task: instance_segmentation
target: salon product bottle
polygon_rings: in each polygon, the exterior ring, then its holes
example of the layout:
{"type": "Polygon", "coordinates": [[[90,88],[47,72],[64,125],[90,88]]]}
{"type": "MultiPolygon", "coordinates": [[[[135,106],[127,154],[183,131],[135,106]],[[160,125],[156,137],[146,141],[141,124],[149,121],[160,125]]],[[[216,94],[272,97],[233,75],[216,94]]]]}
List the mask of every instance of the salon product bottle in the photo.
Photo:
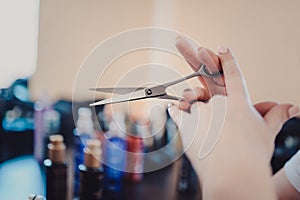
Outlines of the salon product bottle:
{"type": "Polygon", "coordinates": [[[154,135],[152,135],[152,131],[151,122],[149,118],[145,116],[136,116],[133,114],[132,114],[126,118],[126,123],[128,135],[129,134],[137,136],[138,136],[142,139],[143,145],[143,151],[148,152],[149,152],[153,151],[154,145],[154,135]]]}
{"type": "Polygon", "coordinates": [[[161,108],[156,106],[155,108],[154,106],[150,113],[151,123],[152,131],[152,135],[154,135],[154,150],[158,150],[162,148],[166,145],[165,136],[165,131],[166,115],[165,110],[161,108]]]}
{"type": "Polygon", "coordinates": [[[166,144],[165,148],[168,153],[169,157],[173,160],[177,158],[177,156],[182,154],[182,151],[181,140],[179,136],[179,131],[176,124],[175,123],[170,116],[168,112],[166,112],[167,114],[167,116],[165,128],[165,140],[166,144]]]}
{"type": "Polygon", "coordinates": [[[127,159],[127,171],[126,175],[128,180],[132,182],[139,182],[141,181],[143,177],[144,158],[144,154],[143,139],[138,136],[127,135],[127,148],[128,152],[127,159]]]}
{"type": "Polygon", "coordinates": [[[47,156],[48,148],[47,150],[47,145],[50,141],[49,140],[50,136],[53,135],[59,134],[60,128],[60,117],[61,117],[59,112],[51,108],[47,110],[46,110],[43,115],[43,121],[44,133],[43,144],[44,148],[43,153],[43,158],[44,160],[47,156]]]}
{"type": "Polygon", "coordinates": [[[108,138],[105,142],[104,153],[105,151],[104,157],[105,169],[104,167],[105,175],[104,181],[105,187],[105,192],[112,194],[112,193],[116,194],[121,191],[124,172],[126,169],[126,142],[125,138],[126,129],[124,121],[124,116],[117,114],[115,114],[114,118],[111,122],[109,126],[109,131],[105,133],[107,138],[108,138]]]}
{"type": "Polygon", "coordinates": [[[74,181],[74,197],[78,197],[79,193],[80,177],[80,172],[78,166],[84,163],[84,149],[86,145],[86,141],[94,136],[94,131],[92,117],[92,113],[90,109],[89,108],[81,107],[78,111],[78,119],[76,123],[76,129],[74,129],[74,181]]]}
{"type": "Polygon", "coordinates": [[[34,108],[34,155],[38,162],[41,164],[44,158],[44,149],[45,151],[44,143],[45,133],[44,120],[44,116],[45,112],[51,108],[49,97],[45,94],[35,103],[34,108]]]}
{"type": "Polygon", "coordinates": [[[65,162],[65,150],[66,148],[64,143],[63,142],[63,136],[59,135],[53,135],[51,136],[50,137],[50,142],[48,145],[48,152],[49,158],[44,161],[44,164],[46,172],[46,194],[47,200],[66,200],[67,198],[67,166],[65,162]]]}
{"type": "Polygon", "coordinates": [[[127,142],[127,152],[128,150],[127,159],[127,170],[126,177],[127,181],[134,182],[139,182],[141,181],[143,177],[144,159],[144,154],[145,148],[143,138],[148,139],[146,138],[150,135],[145,135],[144,131],[148,130],[151,131],[147,128],[149,128],[146,123],[140,124],[135,121],[138,120],[131,117],[129,117],[130,119],[126,122],[127,128],[127,134],[126,138],[127,142]],[[146,127],[143,126],[145,125],[146,127]]]}
{"type": "Polygon", "coordinates": [[[103,168],[100,161],[102,155],[101,144],[99,140],[95,139],[91,140],[87,140],[87,146],[84,150],[84,164],[80,165],[79,164],[80,176],[80,200],[99,200],[102,198],[104,173],[103,168]]]}
{"type": "Polygon", "coordinates": [[[190,162],[185,154],[184,153],[182,160],[182,164],[181,168],[177,185],[177,191],[183,193],[187,193],[196,192],[197,184],[197,176],[190,162]]]}

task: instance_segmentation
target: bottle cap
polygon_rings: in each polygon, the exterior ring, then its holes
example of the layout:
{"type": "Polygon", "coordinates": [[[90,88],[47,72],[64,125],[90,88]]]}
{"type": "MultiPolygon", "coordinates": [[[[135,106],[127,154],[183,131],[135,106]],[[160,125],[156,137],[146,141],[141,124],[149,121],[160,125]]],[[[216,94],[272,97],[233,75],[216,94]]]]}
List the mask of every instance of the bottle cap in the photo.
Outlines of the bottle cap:
{"type": "Polygon", "coordinates": [[[92,113],[90,109],[88,108],[82,107],[78,109],[78,119],[76,123],[77,131],[78,129],[79,134],[87,134],[92,135],[94,133],[94,129],[92,117],[92,113]]]}
{"type": "Polygon", "coordinates": [[[101,147],[101,143],[99,140],[95,139],[89,139],[91,140],[87,140],[87,146],[84,150],[85,158],[84,163],[86,167],[91,168],[99,168],[101,165],[100,161],[102,153],[101,147]]]}
{"type": "Polygon", "coordinates": [[[52,162],[57,163],[63,163],[65,159],[65,150],[66,148],[64,142],[63,144],[64,139],[63,136],[59,135],[52,135],[48,138],[50,139],[50,143],[48,145],[48,150],[49,158],[52,162]]]}
{"type": "Polygon", "coordinates": [[[122,114],[118,113],[115,113],[112,120],[111,121],[109,125],[109,136],[114,137],[124,138],[125,136],[126,131],[125,118],[122,114]]]}
{"type": "Polygon", "coordinates": [[[46,133],[51,134],[53,134],[59,132],[60,124],[60,113],[57,111],[53,109],[49,109],[47,110],[46,110],[43,116],[43,125],[46,132],[46,133]]]}

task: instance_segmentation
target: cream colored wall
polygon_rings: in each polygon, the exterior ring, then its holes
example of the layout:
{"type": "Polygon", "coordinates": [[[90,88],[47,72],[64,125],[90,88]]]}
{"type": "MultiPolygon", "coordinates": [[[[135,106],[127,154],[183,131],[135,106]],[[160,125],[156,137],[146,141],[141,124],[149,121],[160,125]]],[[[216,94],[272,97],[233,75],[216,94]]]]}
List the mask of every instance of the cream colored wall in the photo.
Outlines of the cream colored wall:
{"type": "Polygon", "coordinates": [[[205,0],[198,1],[194,0],[184,4],[183,1],[175,1],[179,4],[176,17],[178,21],[176,29],[189,35],[201,44],[210,48],[215,49],[220,44],[226,44],[232,48],[245,75],[253,102],[268,99],[284,102],[292,102],[300,105],[300,84],[298,83],[300,71],[300,53],[299,49],[300,41],[300,14],[299,9],[300,5],[300,1],[296,0],[282,1],[284,0],[257,0],[249,1],[245,0],[203,1],[205,0]]]}
{"type": "MultiPolygon", "coordinates": [[[[41,8],[38,68],[30,83],[31,90],[35,99],[45,88],[53,98],[71,98],[74,79],[80,65],[89,52],[98,44],[110,36],[129,29],[148,26],[159,26],[174,29],[188,35],[193,38],[200,44],[215,50],[219,44],[227,44],[234,52],[243,70],[253,101],[270,100],[300,104],[299,76],[300,72],[300,13],[298,9],[300,5],[300,1],[296,0],[285,1],[281,0],[255,0],[251,1],[243,0],[191,0],[187,1],[181,0],[160,0],[150,1],[130,0],[126,1],[118,0],[111,1],[93,0],[41,0],[41,8]]],[[[141,64],[145,61],[160,59],[152,55],[140,53],[140,56],[123,58],[129,69],[132,64],[136,65],[141,64]]],[[[186,65],[180,69],[184,73],[190,72],[186,65]]],[[[82,98],[91,98],[83,92],[82,98]]],[[[148,79],[156,75],[150,72],[148,79]]],[[[162,79],[165,75],[159,73],[162,79]]],[[[170,62],[175,63],[171,57],[170,62]]]]}
{"type": "MultiPolygon", "coordinates": [[[[152,7],[151,1],[130,0],[128,1],[117,0],[112,1],[96,0],[41,0],[40,5],[40,21],[38,67],[30,82],[30,89],[33,95],[33,99],[37,98],[46,90],[49,95],[55,100],[60,98],[71,99],[75,78],[81,64],[92,49],[99,43],[111,36],[125,30],[143,26],[149,26],[152,7]]],[[[83,95],[82,99],[87,98],[83,95]]]]}

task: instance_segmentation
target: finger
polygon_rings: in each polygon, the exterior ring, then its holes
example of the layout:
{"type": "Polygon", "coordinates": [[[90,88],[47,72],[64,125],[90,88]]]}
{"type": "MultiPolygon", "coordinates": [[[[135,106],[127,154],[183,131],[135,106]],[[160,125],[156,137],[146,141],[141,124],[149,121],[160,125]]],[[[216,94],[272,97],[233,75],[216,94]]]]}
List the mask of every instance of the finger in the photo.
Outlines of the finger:
{"type": "Polygon", "coordinates": [[[274,106],[278,105],[278,103],[274,102],[270,102],[266,101],[268,102],[261,102],[254,105],[254,107],[260,114],[260,115],[264,117],[265,114],[271,110],[274,106]]]}
{"type": "Polygon", "coordinates": [[[192,89],[187,89],[183,92],[182,96],[187,102],[192,103],[196,101],[204,101],[208,100],[210,96],[209,95],[207,90],[203,88],[199,87],[196,87],[192,89]]]}
{"type": "Polygon", "coordinates": [[[178,107],[173,104],[169,104],[171,105],[168,105],[168,111],[172,119],[179,128],[181,124],[183,119],[187,119],[189,115],[189,114],[184,111],[181,110],[177,108],[178,107]]]}
{"type": "Polygon", "coordinates": [[[193,89],[185,89],[182,95],[183,99],[179,101],[178,107],[179,109],[187,112],[190,113],[190,108],[192,104],[198,101],[207,101],[210,97],[209,93],[206,89],[198,87],[196,87],[192,90],[193,89]]]}
{"type": "Polygon", "coordinates": [[[180,53],[184,58],[190,65],[191,67],[194,71],[198,71],[202,63],[201,62],[194,49],[191,45],[187,40],[180,36],[176,38],[176,47],[180,53]]]}
{"type": "MultiPolygon", "coordinates": [[[[190,66],[194,71],[198,71],[202,63],[196,52],[189,42],[185,39],[184,38],[179,36],[176,40],[176,47],[180,53],[184,58],[190,66]]],[[[211,79],[204,79],[204,77],[200,76],[199,75],[199,79],[203,87],[207,88],[211,94],[209,95],[213,95],[215,92],[214,93],[214,88],[212,87],[209,88],[209,86],[213,86],[215,84],[213,80],[211,79]]]]}
{"type": "Polygon", "coordinates": [[[265,121],[270,128],[276,133],[274,134],[278,134],[284,123],[289,119],[295,116],[299,113],[299,107],[291,105],[292,104],[281,104],[274,106],[267,114],[266,112],[265,118],[264,116],[265,121]]]}
{"type": "MultiPolygon", "coordinates": [[[[220,71],[221,69],[219,57],[213,52],[209,49],[203,47],[199,47],[197,53],[198,51],[198,56],[201,62],[204,63],[207,67],[207,68],[211,73],[215,73],[220,71]]],[[[224,86],[224,81],[222,77],[216,77],[218,78],[213,78],[213,79],[217,85],[224,86]]],[[[210,77],[209,79],[211,79],[210,77]]]]}
{"type": "MultiPolygon", "coordinates": [[[[218,56],[214,54],[215,53],[210,50],[202,47],[199,47],[198,50],[198,56],[200,59],[201,63],[204,63],[207,67],[208,70],[212,73],[219,72],[221,69],[218,56]]],[[[215,78],[207,77],[204,76],[202,77],[206,84],[208,89],[207,90],[211,93],[211,97],[212,96],[216,94],[226,95],[226,92],[225,83],[223,79],[224,76],[215,78]]]]}
{"type": "Polygon", "coordinates": [[[187,101],[185,99],[181,99],[183,100],[180,100],[178,105],[178,109],[183,111],[190,112],[190,108],[191,104],[187,101]]]}
{"type": "MultiPolygon", "coordinates": [[[[191,45],[187,40],[180,36],[176,38],[176,47],[180,53],[182,55],[189,65],[193,70],[194,71],[198,71],[202,63],[198,56],[197,55],[194,49],[191,45]]],[[[208,88],[209,83],[206,82],[203,77],[200,76],[199,79],[202,84],[205,88],[208,88]]]]}
{"type": "Polygon", "coordinates": [[[248,101],[250,99],[249,98],[245,82],[241,70],[232,53],[227,47],[223,46],[222,46],[218,48],[218,51],[221,63],[224,73],[226,88],[228,95],[228,96],[237,95],[241,96],[240,95],[244,96],[248,101]]]}

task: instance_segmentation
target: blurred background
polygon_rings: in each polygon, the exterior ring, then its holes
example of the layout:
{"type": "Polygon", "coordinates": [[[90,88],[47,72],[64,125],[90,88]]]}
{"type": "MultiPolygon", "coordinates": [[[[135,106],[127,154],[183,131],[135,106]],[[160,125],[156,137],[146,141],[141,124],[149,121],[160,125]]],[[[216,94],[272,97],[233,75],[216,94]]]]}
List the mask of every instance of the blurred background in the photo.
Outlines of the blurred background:
{"type": "MultiPolygon", "coordinates": [[[[0,102],[0,199],[24,199],[31,193],[46,195],[45,172],[42,161],[47,158],[47,145],[49,135],[59,134],[63,136],[66,147],[66,161],[68,165],[68,199],[72,199],[76,195],[76,176],[71,176],[78,164],[73,158],[76,151],[76,131],[83,118],[86,124],[92,124],[92,138],[97,138],[101,141],[106,132],[114,130],[110,120],[111,108],[98,107],[94,110],[79,112],[79,108],[88,109],[88,104],[98,99],[109,97],[104,94],[93,94],[87,88],[105,86],[137,86],[154,83],[162,83],[193,72],[183,59],[171,53],[144,49],[115,58],[108,66],[102,66],[97,62],[101,55],[88,70],[84,70],[89,56],[102,44],[121,33],[146,27],[155,27],[167,30],[173,30],[190,38],[196,43],[215,51],[219,45],[225,44],[232,49],[244,73],[252,101],[257,102],[267,100],[292,103],[300,106],[300,96],[298,80],[300,72],[300,32],[299,25],[300,15],[299,11],[300,1],[296,0],[283,1],[267,0],[226,0],[220,1],[192,0],[188,1],[178,0],[114,0],[110,1],[98,0],[85,1],[81,0],[0,0],[0,22],[1,26],[0,39],[0,85],[1,89],[0,102]],[[97,72],[104,67],[109,67],[101,77],[97,72]],[[15,194],[14,188],[21,191],[15,194]]],[[[124,187],[132,191],[127,199],[138,199],[146,194],[152,198],[153,192],[164,193],[166,199],[198,199],[202,192],[192,187],[196,177],[188,161],[182,154],[177,131],[166,112],[166,101],[139,101],[126,105],[129,110],[124,109],[124,105],[117,105],[113,107],[115,111],[121,113],[126,128],[120,132],[133,132],[137,135],[149,134],[150,139],[143,138],[143,151],[152,152],[175,140],[167,159],[174,160],[180,159],[174,167],[165,164],[164,168],[155,172],[145,173],[144,177],[140,178],[137,185],[126,182],[124,187]],[[151,173],[159,173],[161,179],[155,180],[151,173]],[[158,187],[163,182],[164,187],[158,187]]],[[[300,123],[297,117],[290,120],[283,128],[276,141],[276,148],[272,162],[273,172],[277,171],[300,148],[300,123]]],[[[180,95],[183,89],[199,84],[196,80],[191,80],[189,85],[174,86],[174,93],[180,95]]],[[[149,163],[161,162],[162,158],[143,158],[144,170],[149,163]]],[[[160,34],[145,37],[152,44],[161,42],[160,34]]],[[[168,43],[175,42],[176,34],[171,34],[168,43]]],[[[116,43],[107,53],[120,47],[116,43]]]]}
{"type": "MultiPolygon", "coordinates": [[[[63,0],[59,1],[41,1],[40,6],[38,56],[37,68],[30,81],[30,90],[32,94],[32,98],[36,99],[41,92],[46,89],[52,98],[70,98],[72,94],[72,89],[78,69],[91,50],[97,45],[113,35],[132,29],[151,26],[174,29],[192,38],[199,44],[214,50],[221,44],[226,44],[233,50],[245,75],[251,96],[254,102],[267,99],[283,102],[290,102],[300,105],[300,97],[298,85],[296,81],[300,72],[300,57],[298,49],[300,42],[300,30],[298,26],[300,15],[298,11],[300,1],[292,0],[287,3],[283,1],[266,0],[262,1],[257,0],[253,1],[228,0],[224,1],[193,1],[186,2],[181,0],[145,1],[131,0],[127,2],[119,1],[101,1],[93,0],[88,3],[81,1],[63,0]]],[[[135,66],[144,62],[146,56],[139,59],[129,59],[123,62],[124,67],[135,66]]],[[[185,65],[180,67],[184,73],[188,73],[190,69],[185,65]]]]}

